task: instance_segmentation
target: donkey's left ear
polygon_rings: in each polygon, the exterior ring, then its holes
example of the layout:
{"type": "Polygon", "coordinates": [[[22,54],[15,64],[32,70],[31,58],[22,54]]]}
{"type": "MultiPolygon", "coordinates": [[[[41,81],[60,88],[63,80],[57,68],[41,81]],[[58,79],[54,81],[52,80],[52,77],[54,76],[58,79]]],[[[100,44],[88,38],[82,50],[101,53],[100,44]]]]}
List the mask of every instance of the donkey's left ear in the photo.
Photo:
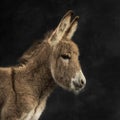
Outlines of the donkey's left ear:
{"type": "Polygon", "coordinates": [[[76,16],[71,23],[71,26],[70,24],[69,28],[66,33],[65,36],[67,39],[72,39],[72,38],[74,34],[77,29],[78,25],[78,22],[79,16],[76,16]]]}

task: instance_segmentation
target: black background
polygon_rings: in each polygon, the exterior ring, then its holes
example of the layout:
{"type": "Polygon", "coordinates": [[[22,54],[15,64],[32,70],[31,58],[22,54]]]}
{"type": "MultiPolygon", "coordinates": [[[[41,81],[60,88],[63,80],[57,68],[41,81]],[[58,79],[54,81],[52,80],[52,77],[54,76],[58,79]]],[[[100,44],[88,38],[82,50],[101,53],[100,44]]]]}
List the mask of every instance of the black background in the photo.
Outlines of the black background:
{"type": "Polygon", "coordinates": [[[81,55],[80,60],[81,65],[87,80],[87,85],[84,91],[80,95],[76,96],[69,92],[65,91],[58,87],[49,98],[48,101],[47,106],[41,117],[41,120],[120,120],[120,63],[120,5],[119,0],[42,0],[15,0],[17,1],[9,0],[5,0],[0,3],[1,12],[0,17],[1,22],[0,23],[0,66],[8,66],[16,64],[17,60],[28,47],[36,40],[42,39],[45,33],[51,29],[55,28],[61,18],[68,10],[72,9],[76,15],[80,16],[78,29],[74,36],[74,41],[79,45],[81,55]]]}

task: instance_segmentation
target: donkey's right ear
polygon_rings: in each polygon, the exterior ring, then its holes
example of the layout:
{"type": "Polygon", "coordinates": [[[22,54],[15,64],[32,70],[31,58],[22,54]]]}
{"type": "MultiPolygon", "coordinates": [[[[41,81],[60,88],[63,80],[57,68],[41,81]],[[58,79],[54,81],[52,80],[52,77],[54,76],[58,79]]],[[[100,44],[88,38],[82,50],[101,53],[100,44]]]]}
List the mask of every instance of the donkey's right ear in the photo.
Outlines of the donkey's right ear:
{"type": "Polygon", "coordinates": [[[50,45],[56,45],[63,37],[66,33],[66,32],[70,26],[71,22],[70,24],[72,13],[73,13],[70,9],[63,17],[58,25],[49,38],[48,41],[50,45]]]}
{"type": "Polygon", "coordinates": [[[73,36],[76,30],[77,29],[79,16],[76,16],[72,21],[70,26],[66,33],[66,35],[65,35],[67,39],[71,39],[73,36]]]}

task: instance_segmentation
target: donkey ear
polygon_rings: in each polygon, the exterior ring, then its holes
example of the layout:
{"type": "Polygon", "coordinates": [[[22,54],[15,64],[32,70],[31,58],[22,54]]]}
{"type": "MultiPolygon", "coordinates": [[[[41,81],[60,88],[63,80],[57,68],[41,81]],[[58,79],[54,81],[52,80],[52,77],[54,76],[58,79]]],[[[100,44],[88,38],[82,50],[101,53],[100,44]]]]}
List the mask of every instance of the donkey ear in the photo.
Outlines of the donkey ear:
{"type": "Polygon", "coordinates": [[[71,10],[67,12],[63,17],[57,27],[53,32],[48,40],[49,43],[53,45],[54,45],[60,41],[62,39],[66,32],[69,28],[71,23],[70,24],[72,13],[73,13],[71,10]]]}
{"type": "Polygon", "coordinates": [[[69,28],[66,33],[66,36],[64,36],[68,39],[71,39],[73,36],[76,30],[77,29],[79,16],[76,16],[71,23],[70,27],[69,28]]]}

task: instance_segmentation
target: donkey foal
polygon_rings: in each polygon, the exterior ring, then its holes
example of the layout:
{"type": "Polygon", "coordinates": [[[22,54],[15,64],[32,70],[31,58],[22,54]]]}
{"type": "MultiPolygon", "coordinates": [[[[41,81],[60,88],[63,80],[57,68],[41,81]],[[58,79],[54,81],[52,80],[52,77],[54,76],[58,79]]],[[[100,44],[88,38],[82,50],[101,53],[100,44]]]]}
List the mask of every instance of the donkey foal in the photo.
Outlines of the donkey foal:
{"type": "Polygon", "coordinates": [[[77,28],[78,22],[77,23],[78,17],[77,15],[73,20],[71,20],[72,12],[73,11],[68,11],[65,15],[61,20],[59,24],[53,32],[46,36],[46,37],[41,43],[39,42],[35,44],[29,49],[23,55],[20,59],[20,61],[19,65],[8,67],[0,67],[0,120],[38,120],[44,109],[46,104],[46,101],[48,97],[55,87],[58,85],[67,90],[72,91],[77,94],[83,89],[86,83],[86,81],[81,69],[78,58],[79,54],[79,51],[77,46],[71,39],[73,35],[77,28]]]}

